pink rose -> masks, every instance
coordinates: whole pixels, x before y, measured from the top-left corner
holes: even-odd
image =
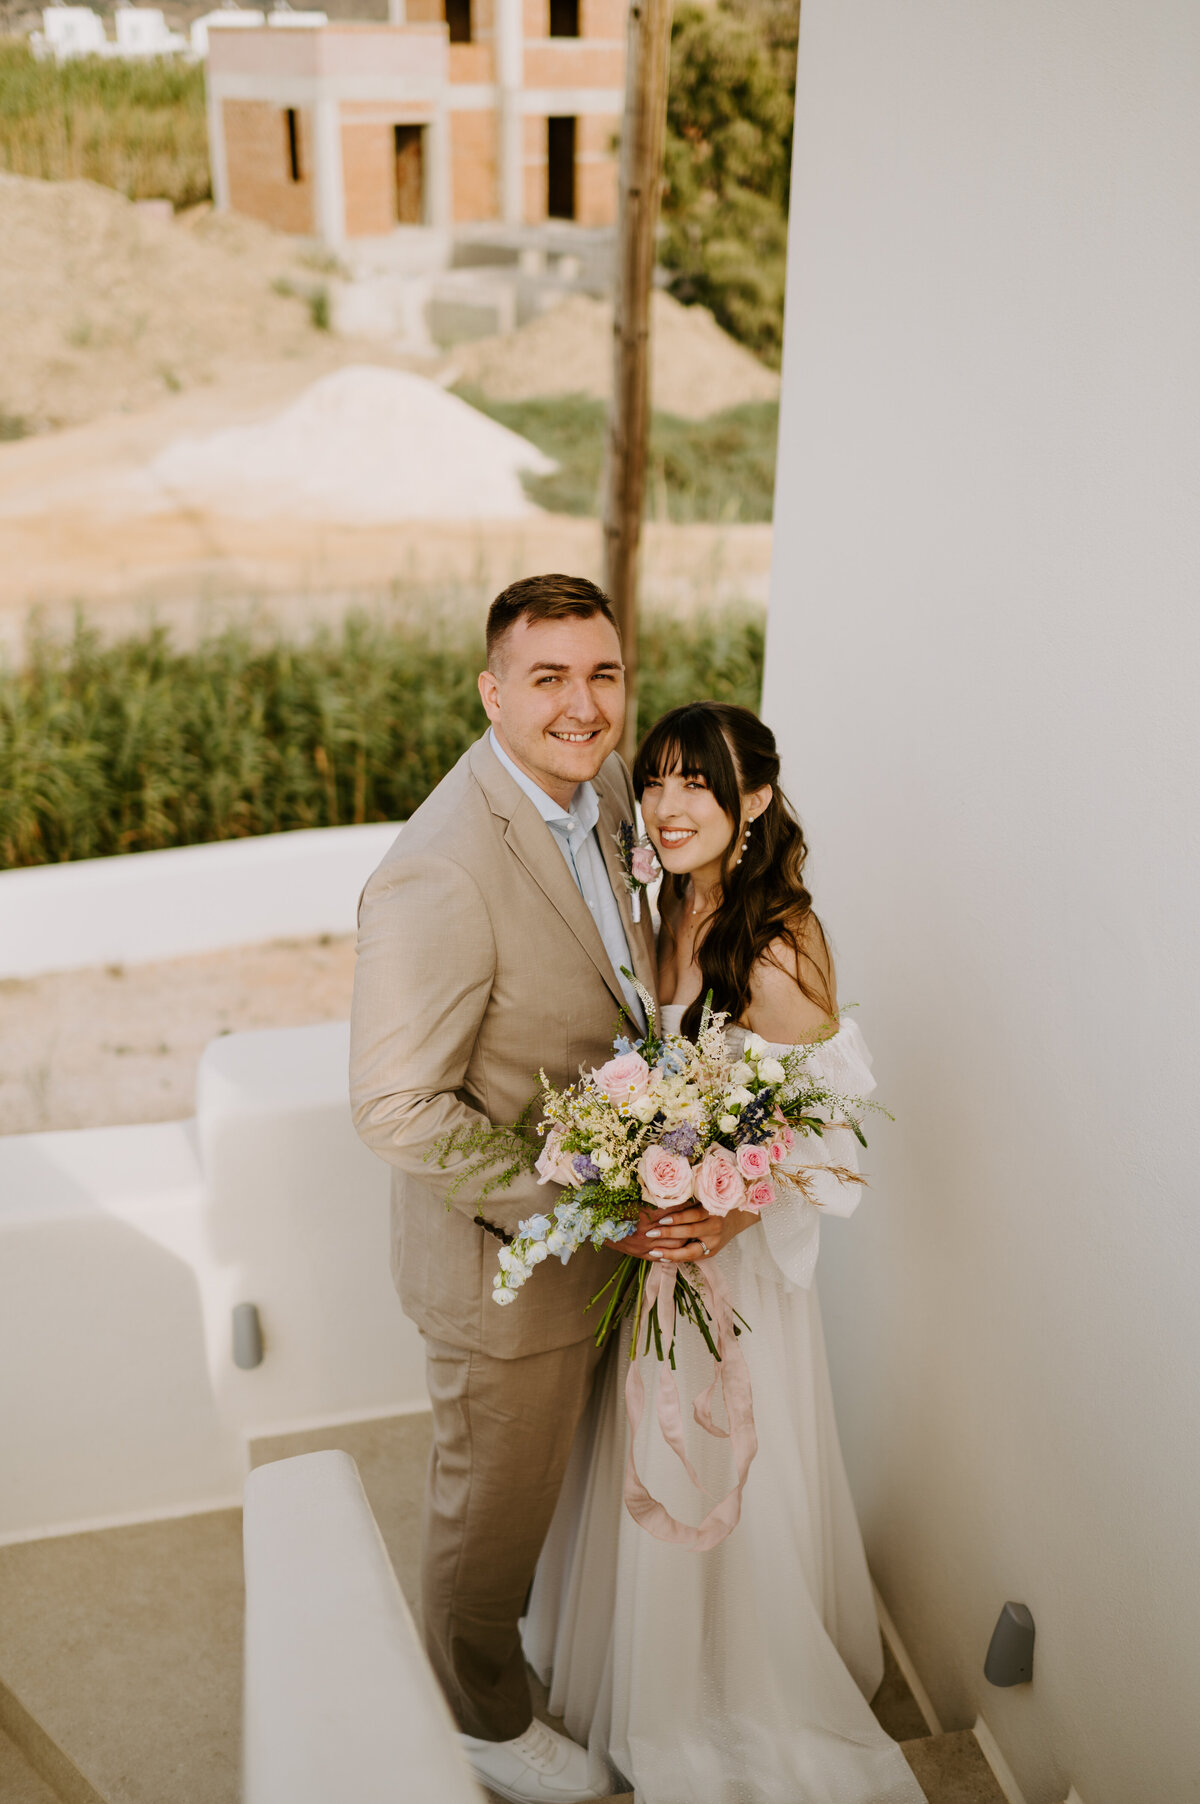
[[[637,1171],[645,1199],[657,1208],[686,1201],[692,1195],[693,1181],[692,1169],[685,1157],[658,1144],[651,1144],[644,1151],[638,1164]]]
[[[539,1173],[539,1184],[550,1182],[566,1185],[579,1185],[581,1181],[574,1169],[571,1156],[562,1149],[563,1133],[561,1127],[553,1127],[548,1135],[534,1167]]]
[[[631,870],[634,880],[639,884],[648,885],[654,882],[660,874],[660,868],[655,853],[648,847],[636,846],[631,854]]]
[[[769,1175],[770,1165],[769,1149],[766,1145],[742,1144],[737,1148],[736,1161],[738,1170],[745,1179],[751,1182],[765,1178]]]
[[[741,1205],[745,1189],[734,1155],[722,1146],[714,1145],[709,1148],[694,1175],[694,1196],[710,1214],[723,1216]]]
[[[761,1209],[776,1201],[776,1191],[769,1178],[761,1178],[747,1188],[743,1206],[749,1209]]]
[[[780,1164],[790,1151],[795,1141],[795,1133],[787,1123],[780,1123],[775,1126],[772,1140],[768,1148],[771,1164]]]
[[[597,1085],[606,1097],[616,1105],[630,1102],[643,1094],[649,1083],[650,1067],[638,1053],[632,1051],[608,1061],[600,1069],[593,1069],[592,1075]]]

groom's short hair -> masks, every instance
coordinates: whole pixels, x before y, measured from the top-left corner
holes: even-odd
[[[486,642],[488,668],[494,670],[496,656],[503,639],[521,617],[530,621],[553,620],[572,616],[586,618],[600,613],[619,632],[610,599],[603,590],[587,579],[560,574],[546,574],[521,579],[505,588],[492,603],[487,617]]]

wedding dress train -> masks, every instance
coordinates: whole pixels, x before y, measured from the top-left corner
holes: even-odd
[[[899,1748],[876,1722],[868,1702],[882,1679],[882,1651],[868,1570],[838,1443],[817,1297],[812,1286],[821,1210],[793,1194],[783,1197],[716,1256],[738,1309],[752,1327],[739,1340],[750,1370],[759,1448],[745,1488],[740,1522],[720,1545],[700,1554],[654,1539],[624,1509],[626,1339],[577,1436],[561,1498],[537,1571],[524,1627],[526,1656],[550,1689],[550,1709],[632,1784],[638,1804],[923,1804],[923,1796]],[[655,1418],[656,1360],[642,1361],[648,1400],[635,1450],[641,1477],[677,1519],[695,1524],[734,1481],[728,1442],[703,1434],[690,1423],[690,1401],[712,1378],[712,1359],[690,1324],[682,1324],[676,1346],[689,1452],[708,1496],[701,1498],[663,1440]],[[858,1027],[848,1023],[812,1056],[834,1088],[862,1096],[874,1087]],[[855,1165],[854,1137],[845,1131],[800,1143],[806,1161]],[[830,1174],[816,1173],[817,1193],[839,1213],[848,1213],[854,1196]],[[667,1008],[662,1029],[676,1032],[682,1010]]]

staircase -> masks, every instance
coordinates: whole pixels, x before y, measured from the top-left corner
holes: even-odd
[[[0,1799],[5,1804],[238,1804],[243,1569],[239,1511],[222,1510],[162,1521],[0,1547]],[[251,1464],[336,1446],[354,1457],[407,1600],[416,1609],[420,1511],[429,1444],[429,1417],[422,1413],[252,1442]],[[902,1747],[930,1804],[1006,1804],[1006,1798],[971,1730],[933,1735],[887,1646],[885,1677],[872,1705],[879,1720]],[[633,1804],[630,1793],[611,1804]]]

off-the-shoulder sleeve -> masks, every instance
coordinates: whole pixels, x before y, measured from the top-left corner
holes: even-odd
[[[799,1136],[784,1166],[785,1171],[802,1169],[814,1201],[810,1201],[790,1186],[780,1186],[778,1200],[763,1211],[760,1224],[763,1245],[782,1278],[803,1289],[811,1286],[818,1258],[821,1214],[851,1215],[861,1199],[862,1186],[836,1177],[831,1166],[857,1173],[859,1145],[849,1129],[830,1129],[822,1136]],[[836,1036],[810,1052],[809,1063],[832,1089],[847,1095],[865,1097],[875,1089],[870,1054],[855,1022],[843,1024]],[[771,1052],[789,1048],[771,1046]]]

